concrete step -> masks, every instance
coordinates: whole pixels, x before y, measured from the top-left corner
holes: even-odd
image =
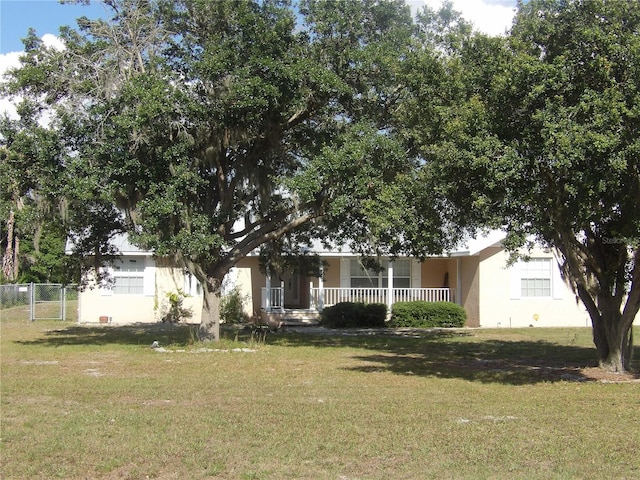
[[[283,312],[262,312],[262,320],[269,325],[274,326],[298,326],[317,325],[319,324],[320,316],[318,312],[305,310],[287,310]]]

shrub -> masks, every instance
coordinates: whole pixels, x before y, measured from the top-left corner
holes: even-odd
[[[384,304],[367,304],[359,302],[342,302],[330,307],[326,307],[321,314],[321,325],[330,328],[372,328],[385,326],[385,320],[387,312],[387,306]]]
[[[413,302],[399,302],[394,304],[392,310],[390,326],[395,327],[429,328],[444,327],[463,327],[466,320],[466,312],[462,307],[456,304],[448,302],[433,302],[415,301]]]
[[[169,323],[177,323],[192,317],[194,312],[189,308],[182,307],[185,295],[180,289],[178,292],[167,292],[166,295],[170,306],[164,306],[163,311],[162,322]]]
[[[238,288],[233,288],[231,291],[222,297],[220,305],[220,317],[222,322],[232,324],[239,323],[243,323],[247,321],[246,315],[244,311],[244,305],[247,300],[247,297],[242,295]]]

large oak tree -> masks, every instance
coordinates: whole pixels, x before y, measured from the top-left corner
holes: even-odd
[[[210,0],[104,0],[110,17],[98,20],[78,19],[78,29],[62,28],[63,51],[48,50],[34,41],[23,58],[23,66],[12,73],[11,91],[49,111],[51,128],[58,132],[64,157],[59,164],[72,167],[79,192],[96,193],[123,213],[121,218],[105,216],[74,231],[86,243],[98,247],[110,231],[126,230],[133,241],[187,267],[205,287],[200,338],[218,339],[221,284],[225,275],[245,254],[295,231],[315,236],[339,225],[354,227],[343,231],[345,236],[367,235],[365,206],[383,186],[415,168],[389,124],[399,101],[398,72],[415,38],[411,11],[402,1],[386,0],[301,1],[292,6],[288,1]]]
[[[440,189],[458,225],[503,227],[508,232],[507,245],[514,251],[534,240],[557,251],[564,278],[587,309],[593,325],[593,336],[601,367],[618,373],[630,367],[632,348],[632,325],[640,308],[640,31],[640,3],[593,0],[532,0],[521,4],[509,37],[504,39],[471,36],[449,61],[451,70],[459,73],[458,103],[442,122],[448,141],[423,146],[424,157],[432,159],[423,173],[425,180]]]

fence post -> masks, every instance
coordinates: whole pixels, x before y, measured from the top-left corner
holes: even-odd
[[[35,289],[34,284],[32,281],[29,285],[29,291],[28,295],[29,299],[29,320],[33,322],[35,319]]]
[[[64,321],[66,320],[66,287],[63,285],[61,285],[61,320]]]

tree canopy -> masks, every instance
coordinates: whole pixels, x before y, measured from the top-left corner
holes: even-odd
[[[101,215],[82,214],[72,229],[80,246],[86,245],[102,255],[98,248],[112,232],[127,230],[132,241],[185,265],[201,282],[205,290],[201,339],[215,339],[218,335],[218,306],[222,278],[238,260],[258,248],[291,233],[302,239],[331,231],[363,248],[372,242],[370,217],[376,197],[388,202],[415,173],[416,159],[408,151],[392,120],[402,98],[407,72],[403,62],[416,47],[416,28],[409,7],[401,1],[301,1],[292,6],[288,1],[112,0],[103,3],[112,11],[110,20],[78,19],[78,29],[62,28],[64,51],[50,50],[29,37],[22,67],[14,72],[8,88],[51,116],[50,131],[55,131],[58,164],[65,167],[60,198],[93,206]],[[391,240],[389,225],[379,225],[374,237]]]
[[[22,67],[12,72],[5,91],[22,96],[21,120],[1,123],[4,184],[1,213],[16,232],[29,229],[27,219],[55,210],[75,238],[79,258],[109,259],[108,237],[123,230],[139,245],[170,257],[194,273],[205,289],[201,339],[218,338],[220,288],[225,274],[243,257],[261,247],[273,253],[288,235],[295,244],[318,237],[349,243],[358,252],[370,255],[424,255],[446,251],[468,232],[499,227],[509,233],[505,244],[515,252],[534,241],[557,251],[563,276],[589,311],[601,365],[617,372],[628,367],[632,349],[631,326],[640,308],[640,143],[638,136],[640,106],[639,3],[598,0],[532,0],[520,3],[511,33],[503,38],[477,34],[447,3],[437,12],[425,8],[415,19],[403,0],[253,0],[106,0],[111,18],[98,20],[78,19],[78,28],[62,28],[63,50],[46,49],[32,32],[26,39]],[[17,244],[7,237],[3,268],[9,273]],[[33,214],[20,213],[28,203]]]
[[[447,121],[448,140],[437,146],[427,145],[426,150],[437,159],[424,171],[429,180],[441,186],[454,211],[457,224],[503,227],[508,233],[507,244],[514,251],[532,241],[556,249],[564,277],[588,310],[592,323],[601,366],[618,372],[628,367],[632,348],[632,324],[640,307],[640,141],[638,137],[640,105],[640,56],[640,9],[637,2],[531,0],[521,4],[510,35],[504,39],[474,36],[456,54],[465,82],[457,113]]]

